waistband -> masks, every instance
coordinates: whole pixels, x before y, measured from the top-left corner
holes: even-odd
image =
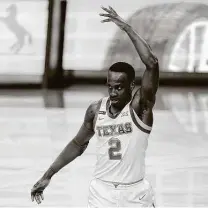
[[[94,178],[108,185],[113,186],[116,188],[119,186],[120,187],[126,187],[138,184],[139,183],[144,180],[143,178],[138,180],[134,182],[126,183],[118,182],[106,181],[98,178]]]

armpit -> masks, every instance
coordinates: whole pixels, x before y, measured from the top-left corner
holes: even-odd
[[[135,111],[138,115],[142,115],[146,112],[149,111],[147,112],[151,111],[155,103],[155,96],[153,96],[152,95],[151,100],[146,97],[144,93],[140,92],[142,91],[140,87],[135,93],[132,100],[132,106]]]
[[[97,114],[99,110],[101,103],[102,100],[98,100],[100,101],[96,101],[91,104],[90,105],[87,110],[85,116],[84,122],[87,127],[91,129],[94,129],[94,125],[97,117]]]

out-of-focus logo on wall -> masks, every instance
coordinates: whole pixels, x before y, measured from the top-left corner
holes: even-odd
[[[161,71],[178,72],[208,72],[208,57],[207,53],[208,47],[208,5],[197,3],[170,3],[150,6],[143,9],[140,9],[126,21],[133,26],[144,39],[146,39],[157,56],[160,62],[160,67]],[[122,31],[118,30],[112,41],[112,42],[107,52],[104,64],[107,68],[114,63],[121,60],[131,63],[137,70],[144,70],[144,67],[135,50],[132,43],[130,41]]]
[[[175,117],[177,121],[184,130],[190,133],[204,134],[208,135],[208,96],[206,92],[200,91],[193,92],[191,89],[190,92],[186,92],[178,90],[176,90],[169,93],[163,93],[162,96],[162,101],[167,109],[171,111],[173,116],[175,116]]]
[[[0,71],[0,76],[5,75],[4,82],[14,82],[8,75],[15,75],[15,79],[23,80],[22,75],[42,75],[44,70],[45,50],[47,25],[48,9],[48,1],[44,0],[36,1],[38,0],[21,1],[11,0],[7,1],[0,1],[0,60],[1,64]],[[39,80],[42,78],[38,78]]]
[[[33,41],[32,35],[31,34],[18,19],[18,10],[16,4],[10,4],[6,9],[7,16],[1,16],[0,19],[0,23],[3,23],[6,27],[14,36],[16,40],[10,39],[9,40],[11,41],[11,45],[9,47],[9,51],[5,53],[7,54],[9,53],[13,54],[17,54],[20,53],[22,49],[26,44],[31,45]],[[1,32],[5,32],[2,30],[1,28]]]

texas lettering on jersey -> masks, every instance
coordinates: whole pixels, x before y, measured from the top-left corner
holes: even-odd
[[[107,125],[97,126],[96,129],[98,131],[98,135],[101,137],[103,137],[119,135],[132,133],[132,123],[130,122],[125,122],[127,123],[122,123],[114,125]]]

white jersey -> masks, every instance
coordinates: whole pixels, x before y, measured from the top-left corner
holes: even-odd
[[[97,156],[97,161],[94,173],[94,177],[106,181],[125,183],[131,183],[143,179],[145,175],[145,154],[148,144],[148,137],[151,131],[151,127],[148,126],[142,122],[134,111],[130,106],[130,102],[127,104],[116,118],[112,118],[108,115],[106,106],[108,97],[104,97],[102,101],[97,118],[95,125],[95,134],[97,138],[96,152]]]

